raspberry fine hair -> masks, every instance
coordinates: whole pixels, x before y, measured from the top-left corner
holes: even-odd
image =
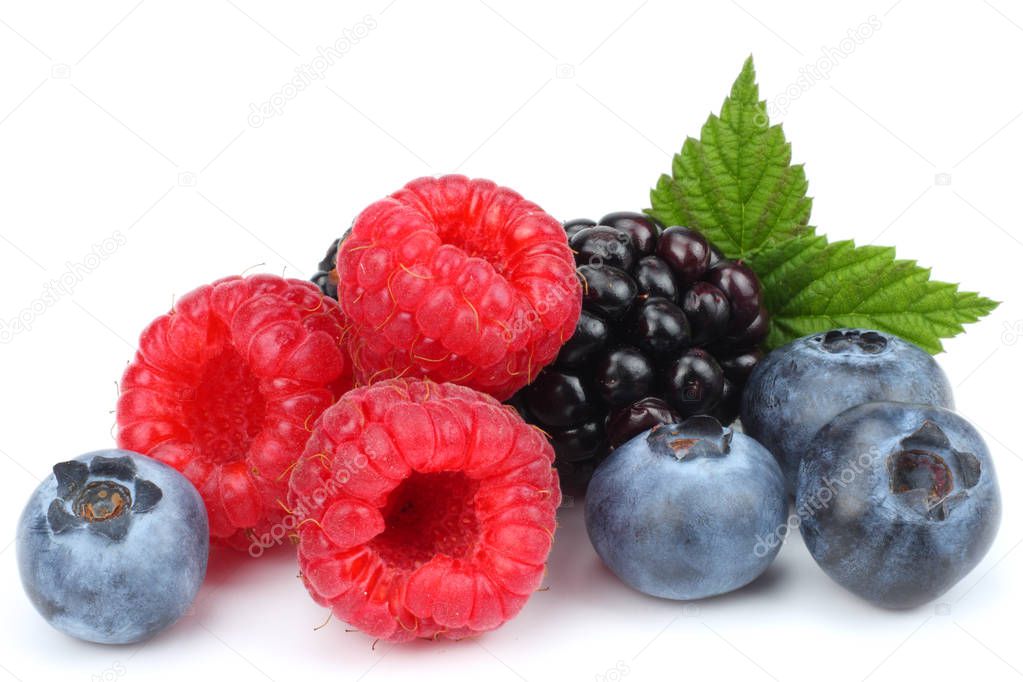
[[[337,253],[337,295],[350,327],[344,339],[353,362],[355,378],[360,385],[395,377],[422,377],[469,386],[503,400],[534,379],[539,371],[554,359],[563,343],[572,336],[581,309],[581,290],[568,240],[558,221],[518,193],[487,180],[471,180],[461,175],[416,179],[392,195],[369,206],[358,216]]]
[[[169,464],[184,474],[200,492],[207,507],[212,541],[244,551],[283,518],[288,475],[304,446],[313,422],[350,384],[350,365],[342,350],[343,321],[338,305],[307,282],[263,274],[246,277],[231,276],[198,288],[178,299],[171,312],[156,318],[141,334],[137,353],[123,375],[117,409],[118,445]]]
[[[461,638],[492,630],[517,614],[541,584],[556,525],[555,514],[561,500],[551,447],[541,432],[490,396],[462,386],[396,378],[351,391],[323,413],[290,480],[289,507],[298,520],[298,558],[303,581],[316,602],[331,609],[336,616],[372,636],[392,641],[434,637]]]

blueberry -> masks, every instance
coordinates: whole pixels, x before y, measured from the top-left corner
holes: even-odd
[[[201,497],[189,481],[171,467],[138,454],[120,450],[104,450],[54,465],[53,472],[34,492],[19,520],[16,543],[22,585],[34,606],[53,627],[73,637],[98,643],[121,644],[143,641],[175,622],[190,606],[205,576],[209,546],[207,515]]]
[[[957,414],[939,407],[875,401],[846,410],[819,431],[800,467],[795,508],[801,520],[801,532],[812,557],[834,580],[861,597],[887,608],[908,608],[921,605],[944,594],[978,564],[993,542],[1000,521],[1001,505],[996,475],[987,447],[975,429]]]
[[[741,408],[741,419],[745,431],[760,442],[778,458],[793,492],[799,463],[816,431],[845,409],[867,402],[883,400],[936,405],[952,409],[953,405],[952,389],[946,376],[931,356],[916,346],[895,336],[875,331],[840,329],[801,338],[771,352],[756,365],[745,388]]]
[[[611,454],[595,471],[585,500],[585,520],[590,540],[603,562],[628,585],[646,594],[674,599],[696,599],[721,594],[742,587],[761,575],[776,555],[781,543],[758,553],[756,539],[768,535],[786,522],[787,506],[784,479],[775,459],[755,440],[726,428],[711,417],[697,416],[678,424],[658,426],[632,439]]]

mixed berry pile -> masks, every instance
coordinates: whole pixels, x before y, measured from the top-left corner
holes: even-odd
[[[570,220],[563,225],[576,265],[576,275],[582,287],[582,308],[572,335],[561,346],[554,361],[509,400],[525,419],[543,429],[551,438],[563,487],[575,493],[584,489],[594,469],[612,449],[654,425],[700,414],[711,414],[727,425],[738,417],[739,399],[747,377],[763,354],[760,346],[770,326],[758,278],[746,265],[726,258],[697,231],[676,225],[667,229],[645,214],[616,211],[596,222],[584,219]],[[338,272],[335,267],[340,240],[336,240],[329,248],[312,280],[326,296],[337,298]]]
[[[954,412],[949,381],[931,357],[909,342],[872,330],[824,330],[764,354],[770,320],[758,278],[745,263],[727,258],[698,231],[625,212],[562,224],[516,192],[486,180],[448,176],[418,179],[368,207],[330,247],[311,282],[264,275],[226,277],[187,293],[142,332],[137,353],[123,375],[117,409],[118,447],[57,464],[32,497],[19,524],[17,547],[24,585],[35,606],[55,627],[76,637],[104,643],[139,642],[176,621],[204,579],[209,543],[259,556],[281,545],[296,544],[300,578],[315,601],[363,632],[388,640],[477,636],[514,617],[542,585],[563,489],[584,492],[587,531],[598,556],[627,584],[650,595],[693,600],[737,589],[762,575],[778,552],[788,526],[789,498],[814,511],[800,526],[813,557],[842,586],[885,607],[910,607],[938,597],[972,569],[992,544],[1001,504],[990,456],[978,432]],[[835,492],[836,506],[819,505],[821,490],[856,467],[857,477]],[[744,433],[730,428],[740,415]]]

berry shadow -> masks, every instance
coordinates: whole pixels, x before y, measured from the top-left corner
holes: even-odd
[[[762,574],[746,585],[730,592],[686,603],[705,605],[729,604],[733,600],[742,601],[761,595],[770,593],[778,589],[787,579],[787,570],[775,562]]]
[[[294,575],[299,573],[294,549],[289,545],[269,549],[257,559],[244,552],[217,546],[211,547],[205,580],[196,599],[187,615],[201,621],[213,616],[229,602],[232,593],[251,593],[258,590],[257,586],[265,580],[265,574],[282,572],[284,565],[290,565],[294,570]],[[185,618],[177,627],[188,627]]]

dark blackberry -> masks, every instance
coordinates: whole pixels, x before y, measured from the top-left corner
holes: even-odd
[[[658,424],[681,421],[681,416],[662,399],[653,397],[646,397],[609,414],[606,427],[608,445],[612,448],[616,448],[634,436]]]
[[[717,358],[718,363],[727,379],[733,382],[741,384],[745,382],[756,365],[764,356],[763,350],[758,349],[753,349],[740,352],[736,354]]]
[[[606,226],[595,226],[585,228],[575,233],[570,239],[569,243],[575,254],[576,264],[580,266],[587,265],[608,265],[625,270],[630,270],[634,262],[635,250],[628,235],[614,228]]]
[[[671,362],[663,379],[661,389],[667,401],[678,410],[682,418],[700,414],[709,414],[720,402],[723,392],[724,374],[717,362],[707,351],[697,348],[691,348]]]
[[[735,420],[744,383],[763,354],[759,347],[767,333],[769,320],[758,279],[745,264],[728,259],[698,231],[679,226],[665,228],[644,214],[616,211],[598,221],[574,220],[564,224],[583,285],[583,309],[574,335],[563,346],[557,360],[510,401],[523,416],[550,435],[557,456],[556,463],[566,492],[582,492],[594,468],[613,448],[654,425],[707,413],[728,424]]]
[[[567,235],[570,239],[578,232],[585,228],[594,226],[598,223],[588,219],[576,219],[564,223],[563,226],[566,231]]]
[[[627,271],[608,265],[584,265],[578,268],[579,275],[583,281],[583,304],[585,308],[609,320],[621,319],[631,308],[639,293],[637,284]]]
[[[627,330],[631,340],[644,352],[655,358],[668,357],[691,344],[689,320],[683,310],[670,300],[659,297],[651,297],[637,304],[632,314],[632,321]]]
[[[336,300],[338,298],[337,291],[337,283],[335,267],[336,261],[336,256],[341,239],[337,238],[329,247],[324,257],[318,265],[318,271],[312,276],[311,280],[321,291],[324,295]]]
[[[645,294],[649,297],[662,297],[678,303],[679,294],[677,282],[672,274],[671,270],[665,262],[657,257],[648,256],[641,259],[631,275],[635,278],[640,295]]]
[[[741,262],[721,260],[705,272],[705,279],[725,294],[731,306],[731,313],[727,331],[733,334],[741,334],[763,311],[763,300],[759,282],[750,268]]]
[[[688,319],[693,330],[693,343],[702,344],[723,336],[729,325],[731,314],[731,308],[728,297],[721,289],[708,282],[698,281],[685,293],[682,303],[682,310]]]
[[[648,395],[654,386],[654,366],[639,349],[627,346],[610,351],[603,355],[596,365],[594,380],[599,395],[605,404],[614,408],[626,406]]]
[[[708,242],[700,233],[685,227],[674,226],[664,230],[659,239],[656,249],[656,255],[668,265],[680,285],[684,288],[701,278],[707,272],[711,254]]]
[[[550,372],[539,375],[533,383],[525,388],[525,406],[533,416],[544,425],[563,428],[579,425],[593,417],[596,401],[587,389],[588,382],[575,375],[561,372]]]
[[[598,224],[612,227],[629,236],[632,245],[636,255],[641,257],[653,254],[658,242],[658,228],[645,216],[629,212],[615,212],[603,217]]]

